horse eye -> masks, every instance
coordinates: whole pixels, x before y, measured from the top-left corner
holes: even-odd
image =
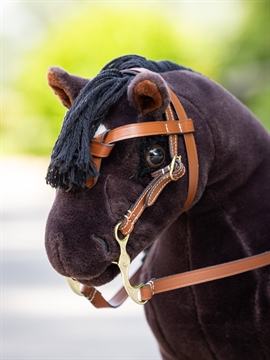
[[[157,145],[153,145],[147,152],[146,155],[146,159],[147,163],[150,167],[155,168],[159,167],[164,162],[165,158],[165,154],[164,150],[161,146]]]

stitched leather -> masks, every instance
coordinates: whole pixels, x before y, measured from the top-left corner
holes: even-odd
[[[194,126],[192,120],[185,118],[184,120],[158,121],[135,124],[125,125],[106,132],[100,135],[91,141],[90,145],[90,149],[93,159],[98,171],[100,170],[102,158],[108,157],[114,146],[116,142],[127,139],[145,136],[164,135],[193,133],[194,131]],[[98,179],[99,178],[87,179],[87,185],[89,188],[95,185]],[[190,195],[187,197],[191,199]],[[174,136],[177,138],[177,135]]]
[[[142,213],[146,207],[153,205],[157,198],[160,193],[168,183],[172,181],[170,174],[170,168],[168,165],[167,167],[155,173],[155,177],[150,183],[133,206],[128,211],[126,215],[124,215],[124,219],[122,224],[119,229],[124,236],[125,236],[131,233],[133,229],[135,224]],[[185,168],[183,164],[178,164],[178,166],[173,173],[173,178],[178,179],[183,176],[185,172]]]
[[[196,145],[195,140],[193,134],[184,133],[184,139],[186,147],[188,162],[188,170],[189,178],[188,193],[186,201],[182,210],[182,213],[186,211],[192,203],[196,194],[198,184],[199,172],[199,165]],[[187,118],[186,113],[181,103],[173,91],[169,89],[172,102],[173,105],[178,118],[183,120]]]
[[[152,279],[151,284],[148,284],[140,289],[141,296],[141,300],[149,300],[156,294],[181,288],[195,285],[232,276],[256,269],[269,265],[270,265],[270,252],[266,252],[261,254],[246,258],[234,261],[213,266],[195,270],[158,279]],[[98,291],[93,297],[93,290],[94,288],[84,285],[81,290],[82,294],[86,296],[88,299],[92,299],[91,303],[97,308],[110,307],[118,307],[125,301],[128,296],[123,287],[110,301],[106,301]],[[140,267],[131,279],[131,283],[138,283],[141,271]]]
[[[138,123],[131,124],[122,126],[106,132],[103,140],[99,137],[92,140],[91,143],[100,143],[101,145],[106,144],[112,144],[119,141],[134,138],[146,136],[160,135],[181,134],[189,133],[194,132],[194,128],[193,124],[192,119],[185,118],[185,120],[181,120],[175,121],[174,120],[168,121],[158,121]],[[100,156],[97,151],[96,156]]]
[[[184,137],[184,141],[185,141],[188,160],[188,172],[189,176],[188,180],[189,182],[188,189],[188,193],[186,201],[182,210],[182,213],[186,211],[189,208],[193,201],[195,197],[198,185],[199,173],[199,165],[197,151],[195,142],[193,134],[185,134]]]
[[[194,128],[193,123],[191,119],[188,119],[184,121],[156,121],[152,123],[147,123],[133,124],[120,127],[107,132],[107,136],[105,135],[104,139],[100,138],[96,138],[91,141],[90,146],[90,150],[93,157],[98,157],[103,158],[108,157],[115,144],[113,143],[123,140],[144,136],[164,135],[177,134],[182,134],[194,132]]]
[[[86,285],[82,285],[81,288],[81,293],[97,308],[116,308],[120,306],[128,297],[128,295],[124,287],[123,287],[115,294],[113,298],[108,301],[104,298],[100,292],[93,287],[88,286]],[[138,271],[131,277],[130,282],[131,284],[135,285],[139,282],[140,272],[141,271]]]
[[[185,287],[219,279],[235,275],[255,269],[265,266],[270,264],[270,252],[234,261],[213,266],[187,272],[159,279],[152,282],[152,291],[150,285],[145,287],[141,288],[141,296],[142,300],[148,300],[152,298],[154,292],[155,294]]]

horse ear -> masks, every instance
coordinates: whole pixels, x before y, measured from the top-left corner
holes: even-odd
[[[80,91],[90,80],[81,77],[69,74],[66,71],[59,67],[50,67],[47,74],[48,83],[65,107],[69,108],[71,107],[75,99],[78,95]]]
[[[159,74],[146,70],[135,76],[131,82],[128,87],[127,94],[130,105],[138,109],[143,114],[153,113],[160,114],[164,113],[170,102],[170,97],[169,90],[163,78]]]

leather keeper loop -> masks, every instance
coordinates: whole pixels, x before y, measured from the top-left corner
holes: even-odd
[[[92,156],[103,158],[105,158],[109,156],[114,146],[114,144],[108,144],[92,141],[90,145],[90,149]]]

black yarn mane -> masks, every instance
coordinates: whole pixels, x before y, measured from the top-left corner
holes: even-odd
[[[90,142],[99,126],[102,122],[111,106],[116,103],[125,92],[134,74],[122,71],[135,67],[144,68],[158,73],[176,70],[191,70],[169,61],[162,61],[158,62],[147,60],[143,57],[135,55],[128,55],[117,58],[106,65],[97,76],[86,85],[81,91],[71,107],[66,114],[63,123],[61,131],[52,152],[51,159],[46,177],[46,183],[55,188],[68,189],[74,189],[86,187],[87,179],[95,177],[99,175],[91,155],[89,148]]]

